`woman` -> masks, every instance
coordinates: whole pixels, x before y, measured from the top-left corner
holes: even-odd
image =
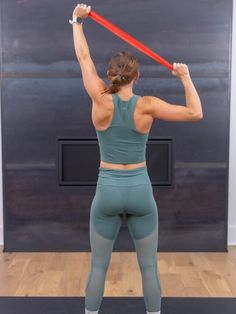
[[[142,278],[142,287],[147,314],[160,314],[161,302],[161,289],[157,263],[158,225],[158,209],[153,195],[152,186],[147,170],[145,158],[146,144],[153,120],[156,118],[168,121],[199,121],[203,116],[201,102],[191,79],[187,65],[180,63],[174,63],[172,74],[181,79],[185,90],[186,106],[170,104],[156,97],[150,96],[141,96],[133,93],[133,86],[140,76],[138,61],[132,53],[123,51],[113,56],[109,62],[107,74],[111,83],[108,87],[97,73],[93,62],[90,56],[88,45],[83,32],[82,24],[73,23],[73,36],[76,55],[81,67],[83,81],[85,88],[92,100],[92,120],[97,134],[101,157],[96,192],[91,205],[90,220],[91,266],[85,289],[85,314],[97,314],[103,297],[106,273],[109,265],[114,242],[118,234],[122,221],[122,214],[126,214],[128,228],[134,242]],[[84,4],[78,4],[74,9],[72,19],[79,17],[85,20],[92,7]]]

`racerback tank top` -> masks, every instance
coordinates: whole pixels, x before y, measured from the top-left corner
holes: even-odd
[[[149,133],[142,133],[137,130],[134,123],[134,111],[137,101],[141,96],[135,94],[127,101],[122,100],[116,93],[111,94],[113,98],[114,108],[112,120],[109,126],[106,130],[100,131],[96,129],[99,146],[101,161],[120,164],[138,163],[145,161],[146,157],[146,145],[148,138]]]

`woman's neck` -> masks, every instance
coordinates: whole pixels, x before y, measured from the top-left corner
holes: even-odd
[[[118,91],[117,94],[118,96],[122,96],[120,97],[124,99],[129,99],[134,93],[133,94],[133,89],[131,88],[123,88],[125,87],[121,88],[122,89]]]
[[[127,101],[131,99],[134,94],[131,90],[130,93],[125,92],[127,93],[121,93],[120,91],[116,93],[119,97],[121,99],[124,101]]]

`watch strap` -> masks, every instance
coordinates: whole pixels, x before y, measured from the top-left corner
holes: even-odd
[[[74,23],[82,25],[83,23],[83,21],[84,19],[80,17],[74,17],[73,19],[69,19],[69,23],[71,24],[75,24]],[[78,18],[80,21],[81,22],[78,22]]]

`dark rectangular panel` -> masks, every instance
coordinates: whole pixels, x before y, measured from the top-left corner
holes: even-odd
[[[100,159],[98,143],[97,139],[88,139],[90,138],[78,139],[64,138],[62,139],[58,139],[58,181],[59,185],[96,185],[97,181],[97,165]],[[148,140],[147,147],[147,163],[150,174],[152,185],[160,185],[158,186],[172,185],[173,169],[174,160],[173,159],[173,147],[171,139],[163,139],[153,138]]]

